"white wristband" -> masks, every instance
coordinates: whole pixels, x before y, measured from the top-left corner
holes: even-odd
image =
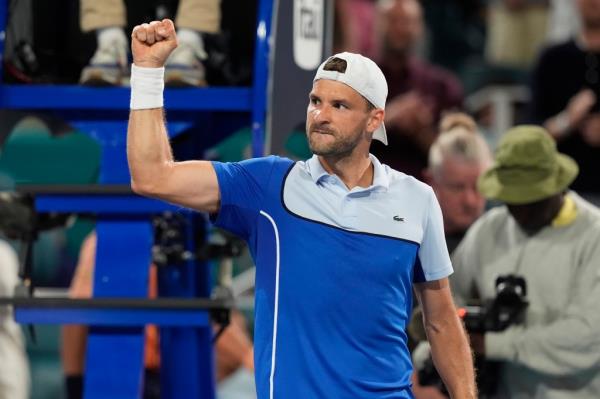
[[[136,110],[158,108],[163,108],[164,74],[164,67],[156,68],[139,67],[132,63],[130,84],[131,86],[131,93],[130,106],[131,110]]]

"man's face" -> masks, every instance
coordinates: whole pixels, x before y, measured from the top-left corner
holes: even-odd
[[[507,204],[508,209],[512,216],[522,229],[531,234],[535,233],[545,226],[549,225],[558,213],[562,205],[564,197],[562,193],[539,201],[527,204],[515,205]]]
[[[485,169],[487,165],[475,162],[468,162],[457,158],[449,157],[443,161],[437,175],[432,175],[430,183],[435,192],[441,207],[444,219],[444,226],[447,233],[461,232],[466,231],[471,224],[483,213],[485,206],[485,198],[477,191],[477,181],[479,176]]]
[[[309,104],[307,109],[306,128],[309,146],[314,154],[324,156],[344,156],[350,154],[362,142],[368,143],[366,132],[371,113],[367,108],[367,101],[353,89],[346,85],[336,81],[322,79],[315,82],[309,96]]]
[[[405,55],[409,53],[420,39],[423,32],[423,26],[422,11],[418,2],[414,0],[398,0],[393,2],[384,12],[384,39],[386,50]]]
[[[584,27],[590,29],[596,29],[600,28],[600,0],[577,0],[577,4],[582,20]]]

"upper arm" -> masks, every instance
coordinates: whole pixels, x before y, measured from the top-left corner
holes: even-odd
[[[139,192],[143,194],[153,196],[175,204],[205,212],[216,214],[216,225],[232,232],[246,239],[253,229],[255,218],[262,206],[264,206],[263,200],[270,178],[271,172],[276,161],[276,157],[267,157],[228,163],[204,161],[171,162],[166,171],[157,179],[150,192]]]
[[[219,209],[220,197],[219,185],[215,169],[210,161],[186,161],[182,162],[171,162],[166,172],[167,176],[164,179],[160,179],[161,183],[159,186],[155,187],[155,191],[152,195],[171,203],[204,212],[214,213]]]

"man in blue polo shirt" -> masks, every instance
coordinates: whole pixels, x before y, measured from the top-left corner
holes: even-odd
[[[383,123],[387,84],[379,68],[370,60],[357,54],[343,53],[331,57],[319,67],[309,97],[306,130],[313,157],[304,163],[272,156],[238,163],[212,163],[204,161],[173,162],[164,122],[162,94],[164,61],[177,44],[171,20],[137,26],[132,33],[132,91],[128,138],[128,157],[135,192],[213,214],[215,223],[247,239],[257,267],[256,288],[255,362],[258,398],[288,398],[412,398],[411,385],[412,368],[405,329],[410,317],[413,282],[423,307],[425,323],[436,364],[453,398],[475,398],[475,390],[471,354],[451,298],[447,277],[452,271],[444,240],[441,212],[431,188],[382,164],[368,152],[372,140],[388,141]]]

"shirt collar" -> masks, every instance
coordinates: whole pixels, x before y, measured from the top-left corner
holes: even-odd
[[[563,205],[556,216],[552,222],[552,227],[561,227],[569,225],[576,219],[578,212],[575,202],[571,196],[567,194],[564,199]]]
[[[320,162],[317,155],[313,155],[306,163],[307,171],[311,177],[314,183],[317,184],[324,178],[329,175]]]
[[[385,166],[381,164],[379,160],[374,155],[368,154],[374,166],[374,173],[373,184],[369,187],[365,189],[369,190],[379,188],[386,190],[389,188],[389,177]],[[310,159],[306,161],[307,171],[315,184],[319,184],[329,174],[322,165],[317,155],[313,155]]]

